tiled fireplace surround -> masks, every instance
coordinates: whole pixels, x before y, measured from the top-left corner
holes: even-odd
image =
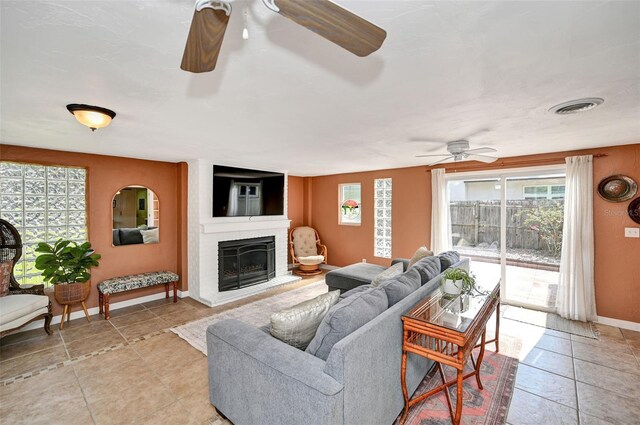
[[[199,159],[189,161],[188,196],[188,222],[189,296],[209,306],[219,305],[255,294],[269,288],[295,280],[288,272],[287,261],[288,231],[290,223],[287,217],[287,190],[285,177],[285,199],[283,216],[246,217],[228,217],[216,218],[212,217],[212,209],[213,161]],[[254,238],[274,235],[276,244],[275,265],[276,277],[264,283],[232,291],[218,292],[218,242]]]

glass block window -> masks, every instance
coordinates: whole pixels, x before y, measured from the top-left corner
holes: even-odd
[[[339,184],[339,224],[344,225],[361,225],[361,183],[350,183],[348,184]]]
[[[20,233],[23,245],[23,255],[13,270],[19,284],[42,284],[41,271],[35,269],[36,247],[39,242],[54,242],[61,238],[80,242],[87,241],[86,212],[86,170],[82,168],[38,165],[0,161],[0,216],[15,226]]]
[[[385,178],[383,179],[375,179],[374,184],[374,256],[385,258],[392,258],[392,178]]]

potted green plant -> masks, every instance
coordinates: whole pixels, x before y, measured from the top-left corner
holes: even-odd
[[[83,301],[88,297],[90,289],[90,269],[99,265],[100,254],[95,253],[89,242],[80,244],[67,240],[60,239],[52,245],[43,242],[39,243],[35,251],[39,253],[34,266],[41,271],[45,281],[54,285],[54,297],[61,304],[66,305]]]
[[[442,289],[445,294],[449,296],[456,296],[462,293],[467,294],[477,290],[475,286],[476,281],[475,276],[460,268],[449,268],[444,272],[442,280]]]

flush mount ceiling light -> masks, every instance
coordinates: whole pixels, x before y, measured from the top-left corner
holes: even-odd
[[[593,109],[605,101],[601,98],[583,98],[562,103],[555,106],[549,109],[549,112],[552,112],[556,114],[562,115],[579,113],[587,111]]]
[[[81,104],[68,104],[67,108],[71,114],[73,114],[77,121],[94,131],[98,128],[102,128],[108,126],[112,120],[117,115],[114,111],[104,108],[96,106]]]

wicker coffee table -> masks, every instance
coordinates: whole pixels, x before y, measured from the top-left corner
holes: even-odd
[[[418,302],[415,307],[402,317],[404,334],[401,369],[401,381],[405,405],[400,421],[402,425],[406,419],[411,406],[441,391],[445,392],[453,425],[458,425],[461,419],[463,395],[463,380],[475,376],[479,389],[483,389],[480,377],[480,371],[486,343],[496,343],[496,353],[499,349],[499,328],[500,286],[499,281],[492,284],[478,283],[484,294],[464,295],[453,298],[447,298],[438,289]],[[406,366],[408,353],[414,353],[435,361],[442,381],[441,385],[411,399],[406,386]],[[496,337],[486,342],[486,325],[493,312],[496,312]],[[456,378],[446,381],[443,365],[447,365],[457,369]],[[448,388],[453,385],[457,385],[456,405],[454,410]],[[465,375],[463,371],[465,365],[470,358],[473,366],[473,371]],[[473,349],[479,346],[480,350],[477,360],[473,356]]]

